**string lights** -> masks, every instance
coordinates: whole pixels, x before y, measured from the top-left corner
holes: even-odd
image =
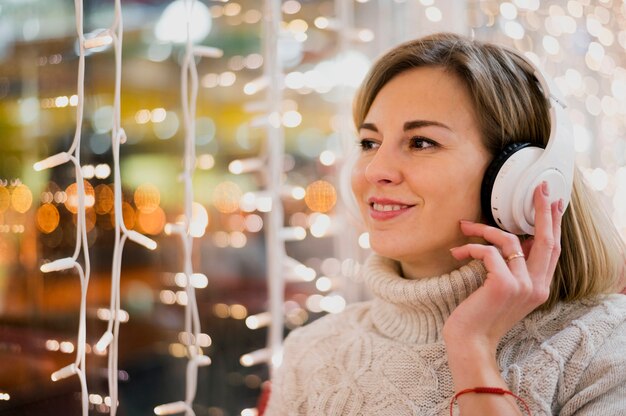
[[[85,53],[87,49],[92,48],[93,44],[85,39],[83,28],[83,7],[82,0],[75,0],[76,28],[78,37],[79,55],[76,102],[76,125],[73,142],[68,150],[49,157],[34,164],[33,168],[37,171],[53,168],[71,161],[74,165],[78,200],[75,249],[71,257],[62,258],[42,265],[40,270],[44,273],[56,272],[73,268],[78,272],[80,279],[81,291],[79,315],[79,323],[77,340],[76,357],[74,362],[52,373],[51,378],[53,382],[75,375],[79,377],[81,389],[81,406],[83,416],[88,416],[89,397],[86,376],[86,365],[85,361],[86,343],[86,298],[91,270],[86,225],[85,194],[85,185],[80,160],[82,123],[83,119],[84,97]],[[78,262],[78,258],[82,249],[84,267]]]
[[[233,161],[229,166],[230,173],[238,174],[261,170],[265,178],[265,189],[255,193],[246,193],[242,199],[242,207],[256,204],[256,208],[267,215],[265,232],[267,252],[267,272],[269,300],[269,311],[249,316],[246,320],[246,326],[252,330],[269,326],[267,347],[240,356],[240,363],[244,368],[267,362],[270,368],[270,378],[273,371],[282,362],[282,341],[287,305],[284,298],[284,282],[313,282],[317,276],[316,270],[286,255],[284,242],[303,240],[307,234],[305,228],[299,225],[284,227],[284,215],[281,197],[290,197],[296,200],[304,199],[308,207],[318,212],[311,217],[310,230],[313,237],[324,237],[331,227],[331,217],[321,213],[330,210],[336,202],[335,188],[330,183],[323,181],[315,182],[305,189],[287,185],[282,182],[285,156],[283,127],[294,127],[300,124],[301,116],[296,110],[285,111],[282,93],[283,85],[296,89],[304,87],[306,75],[294,72],[284,76],[279,51],[282,20],[280,1],[266,0],[264,4],[264,72],[262,76],[246,84],[243,91],[247,95],[252,95],[262,90],[266,91],[265,115],[252,119],[251,126],[266,128],[266,143],[263,156],[259,157]],[[327,297],[319,296],[320,311],[338,312],[345,307],[345,299],[335,294]],[[341,31],[345,44],[356,39],[352,24],[346,26],[328,24],[329,29]],[[306,40],[305,29],[296,29],[296,26],[307,26],[304,21],[297,19],[286,26],[293,29],[299,42]],[[346,1],[337,1],[338,13],[345,23],[352,18],[352,8],[344,8]],[[342,139],[347,150],[353,142],[348,127],[342,130]],[[335,164],[334,155],[327,152],[319,161],[328,166]],[[322,275],[321,288],[328,291],[332,286],[332,280]],[[289,318],[300,326],[306,319],[298,312]],[[260,198],[267,198],[269,202],[263,210],[258,204]],[[283,5],[282,10],[291,10],[299,2],[290,2],[294,4]],[[261,107],[255,103],[248,103],[247,108],[253,111]],[[339,238],[340,245],[344,245],[349,234]],[[346,111],[340,111],[340,115],[345,119],[350,121]],[[323,86],[318,85],[319,93],[325,91]],[[347,96],[338,106],[351,99]],[[241,414],[252,411],[254,409],[244,409]],[[315,76],[308,74],[312,81]]]
[[[263,48],[264,76],[267,80],[266,97],[266,111],[267,117],[265,151],[267,158],[267,167],[264,171],[266,190],[271,201],[271,209],[267,214],[265,237],[267,250],[267,267],[266,272],[268,281],[269,307],[271,318],[266,351],[261,350],[241,357],[240,363],[253,365],[258,362],[270,361],[270,375],[282,360],[282,342],[284,322],[284,283],[283,270],[286,259],[284,243],[288,238],[283,231],[284,215],[281,198],[283,184],[282,179],[284,168],[284,132],[279,120],[282,109],[282,69],[278,51],[281,17],[281,0],[265,0],[263,18],[264,43]]]
[[[194,45],[193,17],[195,0],[183,0],[186,23],[186,48],[181,70],[181,89],[182,109],[185,129],[184,168],[181,178],[185,188],[184,207],[184,224],[168,224],[166,232],[178,235],[182,243],[184,277],[183,281],[187,300],[185,304],[185,327],[184,338],[188,359],[186,371],[185,400],[160,405],[154,408],[155,415],[166,415],[184,412],[188,416],[195,415],[193,404],[197,390],[198,368],[211,365],[211,359],[202,352],[201,326],[195,291],[196,287],[206,287],[206,276],[194,272],[192,259],[194,238],[202,236],[208,223],[208,218],[198,221],[198,212],[205,212],[203,207],[202,210],[195,209],[192,178],[196,165],[196,111],[198,88],[198,75],[195,57],[220,58],[224,52],[217,48]]]
[[[94,347],[96,353],[104,354],[108,347],[108,383],[110,402],[110,416],[115,416],[118,405],[118,381],[119,327],[128,315],[126,311],[121,310],[120,299],[120,290],[122,255],[125,243],[128,239],[150,250],[156,249],[157,245],[155,241],[133,230],[129,230],[124,223],[122,204],[122,190],[120,164],[120,146],[128,140],[126,134],[121,125],[121,81],[122,59],[123,25],[122,13],[120,0],[116,0],[114,8],[114,20],[110,28],[99,33],[95,38],[89,39],[89,44],[95,47],[100,47],[113,44],[115,60],[115,74],[113,116],[111,134],[113,159],[114,191],[114,219],[115,235],[111,275],[110,307],[109,308],[107,328]]]
[[[474,36],[514,46],[532,59],[540,63],[550,74],[568,102],[568,111],[573,123],[574,144],[577,155],[577,164],[581,169],[585,180],[601,199],[621,234],[626,240],[626,156],[624,150],[623,126],[626,115],[626,32],[623,27],[626,14],[626,3],[610,1],[593,2],[573,0],[565,2],[540,2],[536,0],[515,0],[501,3],[478,1],[468,2],[468,22]],[[443,10],[444,14],[449,14],[451,10]]]

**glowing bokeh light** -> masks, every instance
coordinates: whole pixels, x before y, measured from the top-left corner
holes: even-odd
[[[160,201],[160,192],[156,186],[150,183],[146,183],[138,186],[134,193],[134,199],[135,205],[137,209],[143,212],[148,214],[154,211],[159,207]]]
[[[332,283],[331,279],[325,276],[320,276],[316,281],[316,288],[320,291],[324,292],[329,291],[332,287]]]
[[[97,214],[102,215],[109,213],[112,209],[114,205],[114,193],[110,185],[102,184],[95,187],[95,203],[94,208]]]
[[[263,220],[259,215],[253,214],[249,215],[245,217],[245,222],[244,222],[246,230],[253,233],[258,232],[262,229],[263,225]]]
[[[197,167],[202,170],[209,170],[213,168],[215,164],[215,160],[213,156],[210,154],[203,154],[197,157]]]
[[[295,0],[286,0],[282,5],[282,9],[283,13],[288,14],[295,14],[299,12],[301,8],[301,3]]]
[[[182,43],[187,40],[187,2],[182,0],[175,0],[166,7],[156,25],[154,30],[156,38],[161,41],[168,42]],[[205,38],[209,33],[211,29],[211,14],[207,6],[200,2],[195,2],[191,14],[190,31],[189,35],[192,42],[198,42]]]
[[[430,21],[434,22],[438,22],[441,21],[443,16],[441,11],[438,7],[434,6],[430,6],[432,7],[428,7],[425,11],[426,18]]]
[[[295,110],[291,110],[284,113],[282,117],[282,123],[285,127],[292,128],[296,127],[300,125],[302,121],[302,116],[299,112]]]
[[[242,196],[242,192],[240,188],[235,182],[225,181],[216,186],[213,192],[213,203],[218,211],[228,214],[236,212],[239,208],[239,202]]]
[[[316,212],[322,212],[322,213],[330,211],[336,203],[337,199],[337,194],[333,185],[328,182],[323,180],[312,182],[306,189],[305,202],[308,208]]]
[[[11,204],[13,208],[16,212],[23,213],[27,212],[30,208],[32,204],[33,199],[31,190],[24,184],[16,185],[11,194]]]
[[[229,309],[231,317],[238,320],[244,320],[248,315],[247,309],[244,305],[236,304],[232,304]]]
[[[38,208],[36,216],[36,223],[39,230],[45,234],[50,234],[58,227],[60,219],[60,215],[57,208],[53,204],[45,203]]]
[[[310,233],[315,237],[319,238],[324,237],[328,233],[332,223],[331,219],[328,215],[317,212],[311,215],[310,226]]]
[[[189,227],[189,231],[190,235],[197,238],[202,237],[205,233],[206,228],[209,223],[209,218],[208,213],[205,207],[199,203],[193,201],[192,208],[192,216]]]
[[[214,315],[220,318],[224,319],[229,317],[230,315],[230,310],[228,306],[228,305],[222,303],[218,303],[213,306],[213,311]]]
[[[258,22],[262,19],[263,15],[262,14],[259,10],[254,9],[250,9],[245,12],[245,13],[243,17],[244,22],[248,23],[249,24],[253,24]]]
[[[358,241],[359,246],[364,249],[368,249],[370,248],[369,233],[365,232],[366,233],[363,233],[359,236]]]
[[[139,209],[137,212],[137,224],[140,229],[145,233],[151,235],[157,235],[162,232],[166,222],[166,217],[165,213],[162,208],[157,206],[154,210],[147,212],[143,210]]]
[[[124,201],[122,204],[122,215],[125,227],[130,230],[134,229],[135,223],[135,211],[129,203]],[[115,212],[113,209],[110,213],[111,219],[111,224],[115,227]]]
[[[241,248],[245,246],[247,242],[247,238],[245,234],[239,231],[235,231],[230,233],[230,245],[234,248]]]
[[[331,313],[337,313],[341,312],[345,309],[346,305],[346,301],[341,295],[335,294],[336,295],[331,295],[323,297],[320,301],[320,308],[324,311]]]
[[[95,168],[94,173],[97,179],[105,179],[110,176],[111,172],[111,169],[109,165],[105,163],[101,164],[98,164]]]
[[[151,114],[150,110],[144,109],[140,109],[135,115],[135,120],[137,124],[145,124],[149,122],[151,118]]]
[[[65,189],[66,198],[64,202],[66,209],[70,212],[74,214],[78,214],[78,202],[77,183],[72,183]],[[91,184],[87,181],[84,181],[85,207],[93,207],[95,204],[95,191]]]
[[[91,231],[95,226],[96,222],[96,214],[94,209],[92,208],[86,208],[85,213],[85,228],[87,232]],[[77,225],[77,215],[74,215],[72,219],[73,223]]]
[[[336,161],[336,156],[334,152],[330,150],[323,150],[319,157],[320,163],[321,163],[325,166],[332,166]]]

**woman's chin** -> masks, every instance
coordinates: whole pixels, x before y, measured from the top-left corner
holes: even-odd
[[[404,249],[403,251],[401,246],[397,244],[391,244],[383,242],[370,241],[370,246],[372,251],[377,254],[383,257],[389,258],[394,260],[401,261],[407,258],[413,258],[420,254],[412,252],[406,253]]]

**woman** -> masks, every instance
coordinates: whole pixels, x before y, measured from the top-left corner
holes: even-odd
[[[624,415],[626,411],[626,297],[615,293],[624,262],[623,243],[609,221],[592,202],[579,175],[575,176],[570,206],[550,197],[551,189],[545,181],[533,191],[535,236],[521,238],[488,224],[480,202],[482,179],[491,160],[510,143],[527,142],[544,148],[550,134],[548,104],[529,64],[508,50],[453,34],[440,34],[399,45],[376,62],[357,97],[353,116],[359,132],[361,151],[352,173],[352,189],[369,234],[373,254],[365,264],[363,275],[374,299],[350,306],[342,314],[330,315],[291,333],[285,343],[283,365],[276,370],[267,415],[447,415],[453,412],[463,415]]]

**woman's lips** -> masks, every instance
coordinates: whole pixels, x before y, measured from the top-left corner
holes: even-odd
[[[413,205],[408,205],[395,202],[388,202],[372,201],[371,199],[369,206],[369,212],[372,219],[379,220],[387,220],[398,217],[413,208]]]

